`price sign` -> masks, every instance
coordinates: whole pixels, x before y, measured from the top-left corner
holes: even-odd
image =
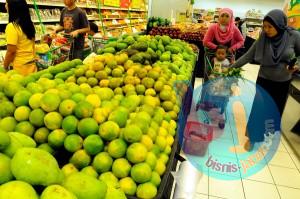
[[[105,6],[119,7],[120,5],[120,0],[104,0],[103,2]]]
[[[120,7],[123,8],[129,8],[130,4],[130,0],[120,0]]]
[[[141,8],[141,6],[143,2],[142,0],[132,0],[131,3],[131,8],[137,9]]]

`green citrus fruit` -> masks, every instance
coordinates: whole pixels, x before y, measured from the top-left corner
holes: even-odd
[[[35,131],[35,130],[34,126],[29,122],[27,121],[23,121],[19,123],[16,126],[14,131],[27,135],[31,137]]]
[[[46,93],[48,94],[44,94],[41,99],[40,105],[43,110],[47,112],[52,112],[58,109],[59,106],[61,101],[60,97],[58,95],[51,93]]]
[[[119,178],[124,178],[128,176],[130,172],[131,168],[131,164],[124,158],[119,158],[121,159],[116,159],[113,163],[112,167],[112,171],[115,176]]]
[[[15,96],[14,94],[13,101],[16,106],[27,106],[29,104],[29,100],[32,94],[32,93],[26,90],[20,90],[22,91],[18,91],[16,94]]]
[[[100,125],[99,130],[99,135],[105,140],[111,141],[112,140],[116,139],[119,135],[120,128],[119,128],[118,124],[112,121],[108,121]]]
[[[87,154],[85,150],[79,150],[75,152],[72,156],[69,162],[73,164],[75,164],[73,165],[77,167],[75,168],[81,169],[88,166],[89,165],[91,161],[91,157]]]
[[[105,182],[108,187],[118,188],[119,186],[118,178],[115,176],[114,176],[112,172],[106,172],[102,173],[99,177],[99,181],[100,180],[104,182]]]
[[[32,109],[36,109],[40,107],[41,101],[42,96],[43,98],[43,94],[41,93],[36,93],[32,95],[29,100],[29,104]]]
[[[126,154],[127,159],[132,163],[139,163],[145,161],[147,156],[147,149],[143,144],[139,143],[132,143],[128,148]]]
[[[67,134],[61,129],[57,129],[53,131],[48,135],[48,142],[51,147],[58,148],[62,147],[64,145],[64,141],[67,136]]]
[[[89,102],[85,101],[82,101],[80,102],[75,106],[74,111],[75,116],[79,119],[91,117],[93,114],[94,109],[93,104],[92,106]]]
[[[131,170],[131,176],[135,182],[140,183],[144,183],[150,181],[152,176],[152,171],[149,165],[145,163],[138,163],[133,166]]]
[[[62,101],[60,105],[59,106],[59,111],[62,116],[67,116],[72,114],[74,109],[76,105],[76,102],[70,99],[65,99],[67,100]]]
[[[59,129],[61,126],[63,118],[62,117],[58,112],[49,112],[51,113],[47,113],[44,118],[44,122],[46,127],[51,130]]]
[[[159,186],[161,182],[161,179],[159,174],[157,172],[153,171],[152,174],[152,176],[150,182],[156,186],[156,187],[160,187]]]
[[[35,109],[32,111],[31,112],[29,116],[29,120],[31,124],[32,124],[36,127],[40,127],[44,126],[44,118],[46,114],[45,113],[43,110],[38,108],[39,109]]]
[[[130,143],[139,142],[141,139],[143,134],[141,128],[140,130],[139,126],[135,125],[127,125],[124,130],[124,134],[123,135],[125,140]]]
[[[78,131],[81,136],[86,137],[93,134],[97,134],[98,130],[99,129],[98,124],[96,120],[92,118],[85,118],[81,120],[80,120],[78,124]]]
[[[84,148],[89,155],[95,155],[101,152],[104,148],[104,144],[100,136],[98,135],[88,135],[84,140],[83,144]]]
[[[129,177],[125,177],[127,178],[123,178],[119,181],[120,187],[120,189],[127,195],[134,196],[136,192],[137,186],[133,179]]]
[[[71,163],[69,163],[67,164],[62,167],[62,171],[65,177],[66,177],[72,174],[73,173],[78,172],[78,169]]]
[[[0,129],[0,151],[4,150],[10,143],[11,141],[10,142],[10,137],[7,132],[4,131]]]
[[[116,139],[112,141],[111,141],[108,146],[108,152],[111,157],[115,158],[119,158],[123,157],[126,153],[127,146],[126,142],[122,139]]]
[[[148,183],[140,184],[137,188],[137,190],[136,194],[138,198],[154,198],[157,194],[157,187],[150,182],[146,182]]]
[[[78,120],[75,116],[71,115],[70,115],[66,117],[65,117],[62,122],[62,129],[68,134],[75,134],[77,132]]]
[[[34,134],[34,139],[37,143],[42,144],[42,143],[46,143],[48,138],[49,132],[49,130],[47,128],[43,127],[38,129],[37,129]]]
[[[100,153],[94,157],[93,162],[92,164],[94,168],[95,168],[98,173],[103,173],[111,170],[112,164],[113,164],[113,160],[109,155],[107,152],[102,152]]]
[[[15,110],[14,115],[15,119],[20,122],[20,121],[24,121],[28,120],[31,110],[29,107],[25,106],[21,106],[19,107]]]
[[[83,139],[79,135],[75,134],[70,134],[72,135],[68,135],[65,139],[64,142],[64,146],[66,150],[73,153],[82,148],[83,143]]]

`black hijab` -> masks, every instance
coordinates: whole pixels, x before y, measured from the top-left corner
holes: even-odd
[[[276,9],[275,9],[271,11],[265,16],[264,21],[267,21],[272,24],[277,31],[278,33],[275,37],[271,38],[267,37],[264,31],[263,30],[257,42],[255,57],[255,61],[259,63],[263,66],[273,66],[278,65],[281,60],[283,54],[290,36],[290,31],[294,29],[287,26],[287,17],[282,10]]]

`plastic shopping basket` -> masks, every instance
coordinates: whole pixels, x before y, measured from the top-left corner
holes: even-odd
[[[183,149],[184,153],[191,155],[200,156],[205,156],[208,147],[213,138],[213,127],[209,125],[204,124],[197,121],[187,121],[187,123],[184,132],[184,138]]]

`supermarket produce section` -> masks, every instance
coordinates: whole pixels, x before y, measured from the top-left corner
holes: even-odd
[[[70,61],[66,61],[25,77],[18,74],[13,70],[6,73],[0,73],[0,89],[1,93],[0,112],[0,137],[1,165],[5,165],[0,176],[0,198],[18,198],[22,195],[26,195],[26,199],[39,198],[51,198],[67,194],[69,198],[87,199],[112,198],[163,198],[170,195],[173,180],[170,175],[170,171],[175,169],[176,164],[175,153],[179,151],[178,140],[179,131],[184,125],[188,112],[184,106],[189,103],[187,99],[191,100],[192,92],[191,86],[193,78],[193,72],[196,60],[196,55],[190,45],[180,40],[175,40],[167,36],[151,36],[147,35],[137,36],[124,35],[116,41],[109,42],[103,49],[98,50],[98,54],[92,54],[83,61],[77,59]]]

